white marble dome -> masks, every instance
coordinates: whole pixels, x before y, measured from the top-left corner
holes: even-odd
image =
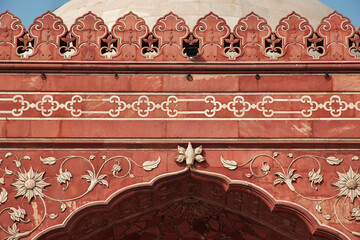
[[[71,26],[74,22],[76,18],[90,11],[101,17],[110,28],[118,18],[131,11],[144,18],[149,27],[153,27],[157,19],[171,11],[185,19],[186,23],[192,28],[196,23],[199,18],[212,11],[225,19],[228,25],[232,28],[237,23],[240,18],[253,11],[265,19],[273,29],[282,17],[284,17],[293,11],[307,18],[312,25],[316,28],[322,18],[326,16],[333,11],[333,10],[317,0],[72,0],[55,10],[54,13],[62,18],[67,26]]]

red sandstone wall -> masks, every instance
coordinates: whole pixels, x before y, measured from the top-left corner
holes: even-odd
[[[69,31],[55,15],[47,13],[36,19],[27,34],[17,18],[8,12],[0,16],[1,39],[0,84],[0,207],[1,237],[12,239],[77,239],[86,235],[88,239],[98,239],[100,235],[116,239],[120,236],[134,238],[135,231],[145,239],[160,233],[165,240],[180,236],[197,238],[200,233],[207,237],[225,233],[234,238],[240,234],[247,240],[255,235],[263,239],[274,239],[274,232],[284,234],[284,238],[353,239],[358,235],[360,182],[359,167],[359,94],[358,33],[346,18],[337,13],[326,16],[315,32],[304,19],[294,13],[283,19],[273,33],[260,16],[252,14],[240,20],[232,34],[224,21],[212,13],[199,20],[192,33],[179,16],[169,14],[160,19],[149,36],[149,28],[133,13],[123,17],[127,27],[139,22],[143,27],[135,32],[114,27],[110,32],[97,17],[90,13],[79,18]],[[205,215],[216,208],[219,222],[208,224],[226,226],[224,217],[229,211],[240,218],[230,217],[232,229],[219,228],[215,231],[198,227],[187,228],[194,219],[176,223],[176,236],[170,227],[165,230],[160,227],[150,234],[147,227],[134,228],[148,222],[146,214],[166,216],[175,202],[190,215],[189,197],[194,208],[205,203]],[[198,55],[193,61],[183,52],[185,42],[198,41]],[[243,29],[243,24],[258,26],[253,31]],[[57,28],[36,27],[42,24],[48,26],[57,21]],[[131,35],[136,43],[121,42]],[[89,27],[87,32],[75,26],[82,24]],[[174,23],[182,24],[183,28],[175,31]],[[211,30],[218,23],[222,29]],[[252,222],[244,227],[243,221]],[[177,217],[182,211],[175,210]],[[61,47],[68,48],[59,53]]]

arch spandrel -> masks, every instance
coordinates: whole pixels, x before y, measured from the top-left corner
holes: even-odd
[[[304,239],[347,239],[333,229],[322,226],[308,211],[301,207],[286,201],[277,201],[267,192],[251,183],[231,181],[224,176],[211,174],[194,170],[187,169],[176,173],[162,176],[146,186],[138,187],[133,187],[125,191],[120,191],[105,203],[93,203],[74,214],[63,225],[39,235],[39,239],[56,239],[60,237],[67,239],[95,239],[103,234],[117,239],[127,238],[140,239],[144,237],[156,237],[154,233],[165,239],[169,237],[181,237],[189,238],[199,236],[218,238],[226,237],[232,239],[238,239],[242,237],[257,236],[264,239],[289,239],[300,236]],[[200,190],[204,188],[216,190],[216,196],[208,199]],[[152,221],[159,221],[155,225]],[[226,200],[222,199],[221,193]]]
[[[355,170],[356,155],[349,159],[350,152],[339,154],[335,152],[317,151],[315,155],[305,155],[304,151],[294,151],[290,153],[286,151],[238,150],[211,150],[197,145],[188,144],[187,148],[180,146],[176,149],[121,151],[98,151],[89,156],[89,151],[71,151],[68,156],[60,157],[61,150],[42,151],[36,150],[30,151],[28,156],[21,156],[14,152],[5,153],[5,159],[10,162],[5,169],[1,198],[3,209],[2,220],[15,222],[10,226],[9,233],[10,237],[18,238],[30,236],[35,239],[55,239],[61,236],[71,239],[87,239],[113,227],[112,223],[120,223],[152,211],[164,211],[172,204],[185,204],[197,200],[202,204],[213,206],[230,212],[257,224],[260,229],[265,227],[271,232],[275,232],[287,239],[301,234],[316,239],[349,239],[341,230],[345,228],[349,235],[356,236],[356,204],[358,197],[355,188],[349,185],[353,182],[358,183],[359,174]],[[247,232],[229,230],[229,236],[241,235]],[[37,157],[41,166],[36,171],[33,167]],[[126,230],[121,234],[118,229],[115,237],[127,235]],[[137,234],[146,233],[145,228]],[[186,235],[190,230],[179,234]],[[205,213],[200,218],[207,218]],[[8,187],[15,191],[7,191]]]

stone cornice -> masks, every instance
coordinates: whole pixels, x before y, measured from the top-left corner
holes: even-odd
[[[135,73],[142,74],[170,74],[183,73],[214,74],[224,73],[241,74],[258,74],[291,73],[360,73],[360,62],[353,61],[333,62],[257,62],[252,63],[248,62],[215,62],[207,63],[195,62],[191,63],[175,62],[120,62],[117,61],[105,62],[96,61],[92,62],[71,61],[67,62],[55,61],[48,62],[32,61],[16,61],[4,62],[0,61],[0,73],[82,73],[91,74],[131,74]]]

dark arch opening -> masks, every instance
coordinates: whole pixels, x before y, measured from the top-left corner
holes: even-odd
[[[71,217],[62,227],[46,231],[37,239],[42,240],[52,240],[56,239],[69,240],[78,240],[163,239],[203,239],[270,240],[305,239],[317,240],[346,239],[342,234],[319,224],[313,216],[297,206],[289,203],[278,203],[270,196],[259,188],[243,183],[230,183],[224,178],[194,170],[188,170],[174,175],[170,175],[156,180],[153,184],[146,186],[138,186],[119,193],[108,204],[98,204],[84,208]]]

